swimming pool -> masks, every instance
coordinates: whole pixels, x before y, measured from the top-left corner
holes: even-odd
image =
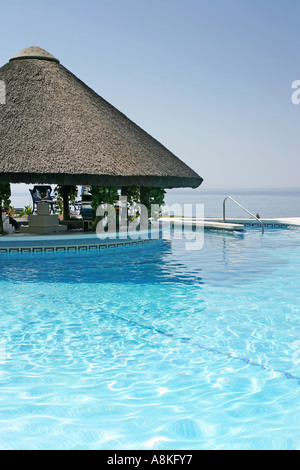
[[[241,235],[227,235],[223,233],[205,233],[204,249],[200,251],[186,251],[184,240],[162,241],[145,246],[98,254],[15,257],[1,259],[0,272],[1,321],[0,326],[0,447],[5,449],[298,449],[300,444],[299,413],[300,369],[300,333],[299,320],[300,298],[300,230],[269,230],[262,235],[260,230],[252,229]]]

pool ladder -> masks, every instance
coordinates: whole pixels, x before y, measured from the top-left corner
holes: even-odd
[[[262,231],[263,234],[264,232],[264,225],[262,221],[257,217],[240,204],[230,196],[228,196],[224,199],[223,204],[223,220],[224,224],[226,220],[225,217],[225,205],[227,200],[229,199],[245,211],[253,218],[257,220],[261,225]]]

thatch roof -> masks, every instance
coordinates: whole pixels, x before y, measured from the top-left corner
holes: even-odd
[[[0,106],[0,182],[23,183],[53,183],[65,185],[104,185],[125,186],[129,185],[175,187],[198,187],[203,179],[162,145],[92,90],[59,63],[57,59],[42,49],[34,47],[26,49],[17,55],[0,69],[0,80],[5,81],[6,95],[6,104]]]

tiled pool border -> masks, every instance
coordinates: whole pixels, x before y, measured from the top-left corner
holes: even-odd
[[[139,246],[163,240],[163,229],[161,228],[150,231],[141,232],[140,239],[122,238],[121,234],[116,234],[111,238],[102,240],[95,234],[74,233],[70,234],[46,236],[37,235],[35,236],[9,236],[0,238],[0,255],[26,255],[72,253],[88,253],[103,252],[115,249],[121,249]],[[270,221],[264,221],[265,228],[280,229],[300,229],[299,225],[277,221]],[[243,223],[244,228],[260,228],[260,224],[247,220],[234,220],[233,223]],[[208,231],[216,231],[223,232],[222,229],[210,227]]]
[[[118,234],[114,234],[107,238],[102,240],[95,234],[71,234],[47,236],[9,236],[0,238],[0,255],[30,255],[43,254],[66,253],[83,253],[102,252],[115,249],[123,249],[127,247],[134,247],[163,240],[159,229],[152,232],[141,232],[140,238],[133,239],[128,236],[124,238]]]

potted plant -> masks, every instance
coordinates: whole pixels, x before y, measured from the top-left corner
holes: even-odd
[[[29,205],[24,207],[23,211],[21,211],[20,216],[27,220],[28,220],[28,216],[32,214],[33,214],[33,210],[32,206]]]

